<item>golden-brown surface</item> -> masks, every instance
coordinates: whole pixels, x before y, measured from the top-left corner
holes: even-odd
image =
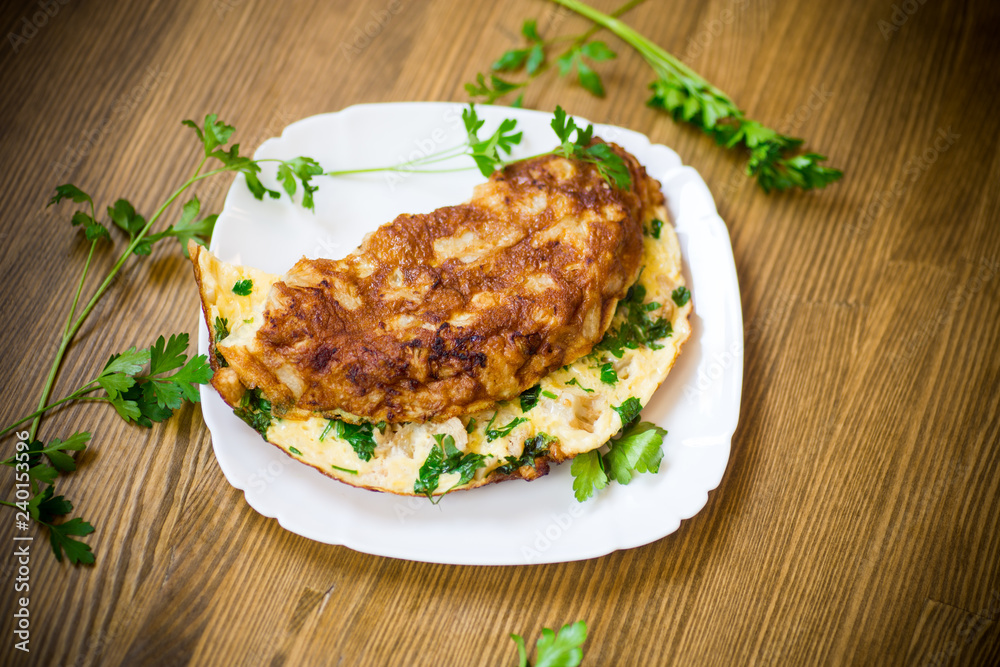
[[[755,118],[800,136],[846,171],[845,181],[821,194],[765,196],[741,173],[744,159],[643,105],[651,76],[642,61],[602,33],[620,57],[600,66],[609,97],[602,100],[546,73],[525,95],[525,105],[550,111],[557,104],[582,117],[632,128],[674,148],[708,182],[732,235],[744,310],[746,360],[741,418],[727,472],[701,512],[657,543],[588,561],[531,567],[449,567],[373,557],[298,537],[254,512],[221,475],[197,406],[151,431],[123,424],[106,405],[74,405],[42,421],[41,437],[63,437],[82,427],[94,434],[93,446],[58,487],[95,526],[96,567],[76,569],[47,556],[44,532],[32,532],[31,655],[12,656],[12,515],[0,507],[1,663],[74,665],[305,664],[379,665],[516,665],[510,631],[534,641],[541,627],[588,620],[587,665],[994,665],[1000,662],[1000,274],[1000,135],[995,130],[1000,94],[1000,6],[992,0],[908,2],[898,1],[650,0],[625,18],[728,92]],[[56,183],[75,182],[104,204],[126,195],[148,216],[194,170],[200,151],[179,121],[214,112],[237,127],[237,141],[252,148],[295,119],[361,102],[466,99],[461,85],[516,45],[522,18],[536,17],[542,35],[580,33],[586,25],[540,0],[267,3],[247,0],[152,2],[68,1],[15,52],[8,38],[40,11],[36,0],[0,4],[0,181],[1,423],[34,408],[88,247],[68,223],[72,207],[44,208]],[[61,397],[92,378],[110,355],[165,333],[198,330],[197,296],[188,264],[172,241],[126,269],[72,347],[54,394]],[[198,188],[204,210],[220,211],[228,180]],[[115,258],[103,249],[95,255],[91,288]],[[5,469],[0,486],[9,498],[14,477]],[[593,3],[610,12],[619,2]]]
[[[364,460],[325,416],[299,409],[290,410],[257,433],[288,455],[330,477],[353,486],[403,495],[415,495],[416,482],[438,436],[450,436],[459,451],[484,456],[483,464],[464,485],[459,474],[438,483],[437,492],[465,490],[507,479],[534,479],[548,472],[547,460],[561,462],[603,446],[624,425],[615,409],[631,397],[645,406],[667,376],[691,332],[692,300],[679,307],[670,296],[685,283],[679,240],[670,222],[663,222],[659,235],[641,234],[641,276],[634,284],[642,287],[647,317],[669,323],[669,333],[652,344],[621,350],[619,356],[599,349],[540,377],[536,402],[526,411],[518,397],[492,404],[475,413],[431,421],[382,424],[372,429],[372,455]],[[278,276],[223,262],[194,242],[188,244],[209,333],[209,356],[216,371],[211,383],[231,408],[241,408],[247,389],[234,369],[233,352],[252,340]],[[527,442],[541,438],[545,449],[508,476],[496,469],[522,457]],[[219,340],[214,336],[214,322],[244,323]],[[663,205],[649,207],[643,215],[663,221],[670,220]],[[610,326],[617,330],[627,318],[629,308],[618,308]],[[235,294],[231,286],[245,279],[254,283],[249,294]],[[616,372],[617,382],[602,382],[601,366],[607,365]],[[515,424],[505,435],[489,434],[490,423],[498,425]],[[659,190],[651,187],[642,199],[660,200]],[[222,367],[218,352],[225,352],[230,363]],[[336,414],[337,418],[358,421],[354,415]],[[238,346],[227,345],[238,338]]]
[[[618,302],[639,273],[643,226],[662,202],[659,186],[629,154],[616,148],[634,173],[631,190],[610,187],[592,164],[550,155],[512,164],[476,188],[471,201],[425,214],[402,215],[368,235],[359,249],[341,260],[302,259],[270,287],[263,315],[247,325],[237,322],[230,338],[215,345],[245,386],[260,388],[280,415],[297,408],[304,413],[345,411],[373,422],[441,421],[489,408],[498,401],[513,398],[552,371],[588,353],[605,332]]]

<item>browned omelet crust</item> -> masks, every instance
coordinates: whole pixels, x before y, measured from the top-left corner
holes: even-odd
[[[629,164],[633,186],[627,190],[610,187],[592,164],[551,155],[513,163],[476,188],[470,202],[419,215],[402,215],[367,236],[358,250],[341,260],[302,259],[270,289],[261,326],[246,345],[223,345],[221,350],[229,364],[228,384],[261,388],[279,414],[347,412],[370,421],[407,422],[440,421],[481,410],[522,393],[550,372],[590,352],[605,333],[617,305],[638,274],[642,248],[642,223],[648,210],[663,203],[658,183],[624,149],[611,145]]]

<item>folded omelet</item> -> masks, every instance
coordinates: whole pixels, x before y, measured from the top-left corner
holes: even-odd
[[[632,188],[611,188],[590,164],[551,155],[514,163],[478,187],[469,202],[419,216],[401,216],[367,236],[360,249],[342,260],[301,260],[283,277],[223,262],[193,243],[191,253],[210,336],[215,388],[235,412],[272,444],[327,475],[356,486],[393,493],[434,495],[511,478],[532,479],[546,473],[549,465],[598,448],[623,427],[624,406],[645,405],[666,376],[690,332],[688,318],[691,308],[682,276],[679,244],[667,217],[659,187],[631,155],[614,146],[631,169]]]

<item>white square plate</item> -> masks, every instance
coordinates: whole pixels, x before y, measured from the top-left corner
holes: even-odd
[[[686,280],[693,296],[692,334],[669,376],[643,411],[643,418],[669,430],[659,474],[638,476],[628,487],[613,484],[582,505],[574,499],[569,464],[555,466],[548,476],[532,482],[513,481],[447,495],[440,504],[359,489],[342,484],[287,456],[238,419],[209,385],[201,388],[202,409],[219,463],[230,484],[242,490],[253,509],[307,538],[377,555],[448,564],[506,565],[559,562],[590,558],[652,542],[676,530],[682,520],[697,514],[723,476],[739,414],[743,361],[743,330],[740,297],[728,231],[702,178],[669,148],[652,144],[642,133],[598,124],[594,134],[628,149],[663,186],[671,218],[680,239]],[[357,248],[366,233],[404,213],[420,213],[466,201],[483,178],[475,168],[446,174],[370,174],[316,179],[315,214],[283,199],[255,201],[240,175],[230,189],[210,247],[223,261],[242,263],[281,275],[303,256],[340,258]],[[386,166],[461,144],[465,138],[459,103],[392,103],[355,106],[298,121],[258,148],[255,158],[310,156],[328,170]],[[487,137],[503,118],[515,118],[524,135],[514,158],[550,151],[556,142],[549,113],[503,107],[477,106]],[[202,320],[198,349],[207,354],[208,333]],[[261,179],[276,190],[273,164]],[[466,166],[469,158],[435,166]]]

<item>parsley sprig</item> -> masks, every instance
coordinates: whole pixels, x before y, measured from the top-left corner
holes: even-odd
[[[438,487],[441,475],[456,473],[461,477],[455,486],[460,486],[471,481],[477,470],[485,465],[486,456],[474,453],[464,453],[456,447],[453,436],[442,434],[434,434],[436,445],[432,447],[425,461],[419,470],[417,479],[414,483],[414,493],[425,495],[434,503],[440,502],[440,497],[436,502],[433,496]]]
[[[574,478],[573,487],[576,499],[582,503],[613,481],[627,486],[638,473],[657,473],[663,456],[662,443],[667,431],[649,422],[639,422],[639,416],[642,406],[636,397],[630,397],[620,405],[611,407],[621,416],[622,428],[618,437],[610,439],[603,447],[580,455],[573,459],[571,471]]]
[[[611,326],[594,349],[608,351],[617,358],[622,358],[625,349],[636,349],[642,346],[655,350],[663,348],[657,341],[672,335],[672,322],[662,317],[651,318],[649,314],[662,308],[662,304],[656,301],[645,303],[647,289],[637,281],[628,291],[625,298],[617,305],[616,317],[620,324]]]
[[[842,178],[841,170],[820,165],[828,158],[816,153],[795,154],[803,143],[802,139],[787,136],[748,118],[730,97],[673,56],[620,20],[598,11],[578,0],[552,0],[613,33],[636,50],[658,76],[649,87],[654,92],[647,105],[667,112],[675,119],[690,123],[711,136],[719,145],[729,148],[741,146],[749,150],[750,156],[746,171],[748,175],[755,176],[760,186],[765,192],[786,190],[795,187],[805,190],[824,187]]]
[[[51,400],[54,384],[66,354],[77,333],[130,258],[150,255],[154,246],[168,237],[177,240],[186,256],[188,241],[207,245],[215,225],[217,215],[203,215],[198,197],[187,199],[175,221],[159,232],[151,231],[177,200],[199,181],[224,173],[236,172],[244,175],[246,184],[256,198],[282,196],[280,192],[266,187],[259,178],[262,162],[277,162],[277,181],[290,198],[301,188],[303,207],[313,209],[314,178],[323,172],[312,158],[301,157],[290,160],[255,160],[240,154],[238,143],[226,148],[235,129],[209,113],[201,126],[189,120],[183,122],[195,131],[204,153],[192,176],[177,189],[147,218],[123,197],[106,207],[106,219],[99,218],[93,197],[72,183],[57,186],[48,206],[70,201],[84,206],[70,217],[72,226],[79,227],[90,246],[61,333],[59,343],[34,412],[0,430],[2,437],[24,422],[32,422],[26,431],[17,435],[28,444],[29,469],[23,473],[31,484],[32,499],[24,502],[0,502],[25,512],[48,531],[54,555],[60,560],[64,553],[72,563],[92,563],[95,557],[90,547],[76,538],[91,534],[93,526],[79,517],[61,521],[73,508],[73,503],[54,492],[58,475],[76,470],[72,452],[83,451],[91,435],[80,431],[64,441],[53,439],[47,447],[36,438],[43,413],[72,401],[109,402],[123,419],[146,427],[169,418],[185,401],[198,401],[197,385],[210,381],[213,372],[203,355],[187,356],[188,334],[160,336],[152,346],[141,350],[133,347],[112,356],[91,381],[59,400]],[[98,245],[111,243],[114,230],[124,236],[125,246],[109,271],[84,302],[83,294]],[[22,461],[4,461],[21,471]],[[214,169],[203,171],[209,163],[219,163]]]
[[[518,667],[577,667],[583,659],[583,653],[582,646],[587,638],[587,624],[582,620],[575,623],[564,625],[557,633],[550,628],[542,628],[541,636],[536,643],[536,658],[534,663],[529,663],[524,637],[513,633],[509,636],[516,643],[519,659]]]
[[[513,162],[511,156],[514,149],[522,140],[522,132],[517,131],[517,120],[505,118],[490,135],[484,138],[479,135],[486,122],[479,117],[474,104],[470,103],[462,113],[463,124],[467,135],[465,141],[459,145],[394,165],[357,169],[324,171],[326,177],[381,172],[410,173],[448,173],[467,170],[469,166],[441,168],[435,165],[464,157],[471,158],[484,177],[489,177],[496,171],[502,169]],[[528,159],[554,154],[594,164],[603,178],[610,184],[627,189],[631,184],[630,174],[623,160],[604,143],[592,143],[594,126],[580,127],[557,105],[551,125],[561,144],[552,151],[522,159]]]
[[[631,188],[631,175],[622,158],[605,143],[591,143],[593,138],[593,125],[588,125],[585,129],[577,126],[574,119],[568,116],[560,105],[555,110],[551,126],[561,143],[553,152],[567,158],[573,158],[596,165],[601,177],[621,189]],[[575,138],[571,138],[575,132]]]
[[[462,113],[463,126],[466,132],[466,139],[462,144],[394,165],[357,169],[326,171],[325,176],[336,176],[380,172],[421,173],[448,173],[465,170],[469,167],[441,168],[429,166],[463,157],[471,157],[482,174],[487,177],[508,163],[506,159],[522,138],[522,133],[516,130],[517,122],[513,119],[504,119],[492,134],[484,138],[480,137],[480,133],[485,123],[478,115],[474,104],[470,104]]]
[[[828,158],[815,152],[800,152],[804,140],[783,134],[747,117],[731,98],[672,55],[617,18],[644,0],[631,0],[608,16],[577,0],[551,0],[589,19],[595,25],[581,36],[544,40],[538,33],[535,20],[526,21],[521,28],[527,46],[505,52],[491,67],[494,72],[512,73],[523,70],[528,76],[523,82],[511,81],[491,73],[488,86],[483,73],[477,76],[478,85],[466,84],[466,90],[471,98],[484,97],[490,104],[517,90],[522,91],[512,106],[519,107],[523,105],[523,89],[546,69],[550,52],[568,40],[573,44],[556,59],[560,74],[565,77],[575,70],[580,84],[593,95],[603,98],[605,91],[599,75],[586,61],[601,62],[615,57],[615,53],[602,41],[588,41],[598,30],[607,29],[639,53],[655,73],[656,78],[650,85],[653,94],[646,104],[671,115],[675,120],[693,124],[726,148],[743,148],[750,154],[745,173],[754,177],[764,192],[821,188],[842,178],[842,171],[820,164]]]
[[[526,48],[508,50],[490,66],[493,72],[513,73],[523,70],[528,78],[521,82],[510,81],[491,73],[492,90],[486,83],[484,74],[479,73],[475,84],[467,83],[464,87],[471,98],[482,97],[490,104],[516,90],[525,88],[549,67],[549,50],[570,43],[555,60],[560,76],[566,78],[576,71],[578,84],[597,97],[605,97],[605,90],[601,78],[591,64],[613,59],[618,56],[604,41],[589,39],[602,29],[597,25],[581,35],[546,40],[539,36],[536,19],[523,21],[521,33],[526,42]],[[614,12],[612,16],[620,16],[645,0],[631,0]],[[520,108],[523,103],[523,91],[511,105]]]

